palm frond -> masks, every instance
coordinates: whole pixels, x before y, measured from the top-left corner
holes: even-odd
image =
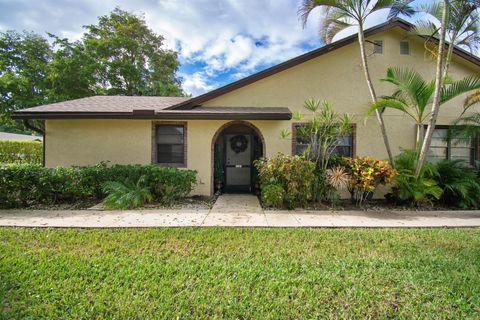
[[[480,89],[480,76],[476,75],[472,75],[464,78],[458,81],[455,81],[452,83],[443,87],[442,86],[440,103],[442,104],[462,94],[467,93],[476,89]]]
[[[480,89],[474,91],[468,96],[467,97],[464,102],[464,109],[467,109],[474,105],[478,103],[480,103]]]
[[[412,0],[398,0],[396,1],[389,1],[391,2],[390,11],[388,15],[388,19],[391,19],[396,17],[400,15],[400,14],[404,15],[408,17],[412,16],[417,11],[410,4],[414,1]],[[378,10],[377,8],[376,10],[372,10],[372,12]],[[379,1],[377,3],[381,1],[379,0]]]

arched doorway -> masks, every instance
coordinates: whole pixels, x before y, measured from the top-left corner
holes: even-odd
[[[225,124],[217,130],[212,140],[212,192],[241,192],[252,193],[257,191],[258,187],[258,183],[257,172],[253,165],[253,161],[261,157],[265,154],[265,141],[259,129],[252,124],[246,121],[233,121]]]

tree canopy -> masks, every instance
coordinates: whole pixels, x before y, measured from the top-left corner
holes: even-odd
[[[116,8],[110,14],[99,17],[97,24],[84,26],[86,31],[80,40],[73,42],[65,38],[61,38],[49,33],[46,37],[32,32],[18,32],[12,30],[0,33],[0,130],[18,132],[25,131],[24,127],[11,120],[10,116],[13,111],[47,103],[56,102],[96,95],[139,95],[162,96],[182,96],[181,81],[176,74],[179,67],[177,52],[164,48],[164,37],[153,32],[147,25],[144,17]]]

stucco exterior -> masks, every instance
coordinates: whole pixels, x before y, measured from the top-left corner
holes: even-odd
[[[356,155],[367,155],[381,159],[387,157],[376,118],[372,116],[366,118],[365,114],[370,104],[370,99],[361,68],[358,45],[353,43],[303,63],[205,102],[204,107],[288,107],[292,112],[299,111],[304,113],[303,102],[310,97],[331,101],[337,112],[353,114],[356,125]],[[64,120],[48,119],[46,123],[46,166],[87,165],[105,161],[122,164],[133,163],[144,164],[151,163],[152,136],[151,132],[153,119],[135,120],[96,120],[86,119]],[[419,37],[408,35],[406,31],[398,28],[372,35],[368,40],[384,40],[384,54],[373,54],[373,45],[368,44],[369,63],[372,77],[379,96],[391,93],[394,86],[377,81],[385,75],[387,67],[411,67],[418,71],[427,79],[434,79],[435,61],[426,55],[423,40]],[[187,121],[187,161],[189,169],[197,170],[199,182],[194,194],[210,195],[212,190],[212,139],[219,128],[230,120],[195,120],[174,119],[170,121]],[[397,153],[403,148],[413,148],[415,139],[415,127],[412,121],[400,112],[388,110],[384,116],[393,151]],[[265,140],[266,157],[271,157],[279,152],[291,154],[291,140],[280,138],[281,129],[291,130],[292,121],[282,120],[252,120],[251,123],[259,129]],[[463,96],[442,106],[437,124],[448,125],[461,113]],[[480,73],[480,67],[461,58],[455,57],[450,68],[451,76],[458,79],[472,73]],[[400,55],[400,40],[408,40],[410,44],[410,55]]]

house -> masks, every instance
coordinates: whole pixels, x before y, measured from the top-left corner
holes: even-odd
[[[338,152],[346,155],[359,156],[367,155],[381,159],[387,158],[378,123],[373,115],[364,121],[370,100],[361,65],[356,35],[352,35],[215,90],[193,98],[163,97],[98,96],[41,106],[18,111],[13,116],[18,119],[45,119],[45,166],[92,165],[104,161],[121,164],[144,164],[153,163],[197,170],[199,181],[194,194],[211,195],[214,191],[215,166],[224,171],[226,190],[252,190],[252,160],[261,156],[271,157],[279,153],[291,154],[302,150],[301,140],[296,137],[295,129],[298,124],[291,120],[292,112],[299,111],[304,113],[303,102],[310,97],[329,100],[337,112],[353,114],[355,123],[353,133],[344,139]],[[428,79],[434,79],[435,60],[425,54],[424,39],[409,32],[412,25],[402,20],[396,19],[366,30],[367,50],[371,73],[379,95],[392,93],[392,86],[374,80],[384,77],[388,66],[412,67]],[[461,112],[463,98],[459,97],[442,106],[430,156],[434,158],[462,158],[470,162],[479,157],[478,145],[466,144],[453,146],[442,139],[445,129]],[[396,110],[386,110],[384,116],[393,151],[397,153],[403,148],[414,148],[416,129],[411,120]],[[480,59],[461,49],[455,49],[450,74],[458,79],[473,73],[480,74]],[[289,139],[281,138],[283,128],[294,132]]]

